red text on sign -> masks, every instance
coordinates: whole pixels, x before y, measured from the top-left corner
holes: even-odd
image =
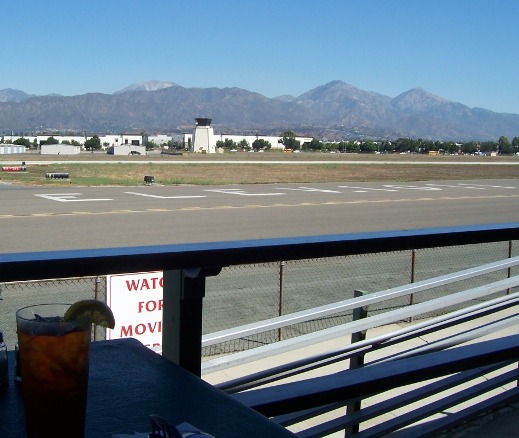
[[[144,311],[149,312],[158,311],[162,311],[163,305],[163,301],[164,300],[161,299],[157,300],[152,300],[145,302],[144,301],[138,302],[138,313],[142,313]]]
[[[128,291],[137,291],[150,290],[159,288],[163,288],[163,277],[153,277],[150,278],[126,280],[126,284]]]

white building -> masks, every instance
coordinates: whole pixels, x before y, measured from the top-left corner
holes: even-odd
[[[41,146],[40,153],[43,155],[73,155],[80,154],[81,148],[80,146],[69,145],[65,144],[42,144]]]
[[[123,144],[121,145],[112,146],[107,149],[108,154],[117,155],[146,155],[146,147],[143,145],[139,145]]]
[[[146,144],[147,140],[147,136],[140,134],[114,134],[109,135],[105,135],[99,136],[101,144],[103,149],[106,149],[115,146],[127,145],[136,146],[141,146]]]
[[[0,144],[0,155],[5,154],[11,154],[24,153],[27,151],[26,150],[25,146],[21,145],[5,144]]]

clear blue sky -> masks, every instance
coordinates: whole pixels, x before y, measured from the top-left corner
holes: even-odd
[[[185,87],[239,87],[271,97],[287,94],[298,95],[333,80],[340,80],[362,89],[378,92],[393,97],[414,87],[420,87],[435,95],[473,107],[480,107],[499,112],[519,113],[519,0],[203,0],[195,1],[153,0],[26,0],[1,2],[0,89],[13,88],[33,94],[51,94],[75,95],[91,92],[113,93],[132,84],[149,80],[169,81]]]

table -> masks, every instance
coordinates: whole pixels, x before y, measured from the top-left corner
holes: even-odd
[[[115,433],[149,432],[151,428],[149,414],[160,415],[175,425],[185,421],[218,438],[237,437],[295,437],[292,433],[230,397],[204,381],[150,350],[133,338],[93,342],[91,346],[90,373],[86,427],[86,437],[93,438],[110,437]],[[6,438],[23,436],[24,426],[23,406],[20,386],[12,381],[14,353],[9,351],[10,378],[9,387],[0,393],[0,437]]]

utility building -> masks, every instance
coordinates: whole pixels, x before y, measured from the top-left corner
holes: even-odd
[[[196,124],[193,132],[192,141],[191,151],[198,153],[216,153],[216,141],[215,143],[213,128],[211,127],[211,123],[212,119],[206,118],[196,118],[195,120]]]

